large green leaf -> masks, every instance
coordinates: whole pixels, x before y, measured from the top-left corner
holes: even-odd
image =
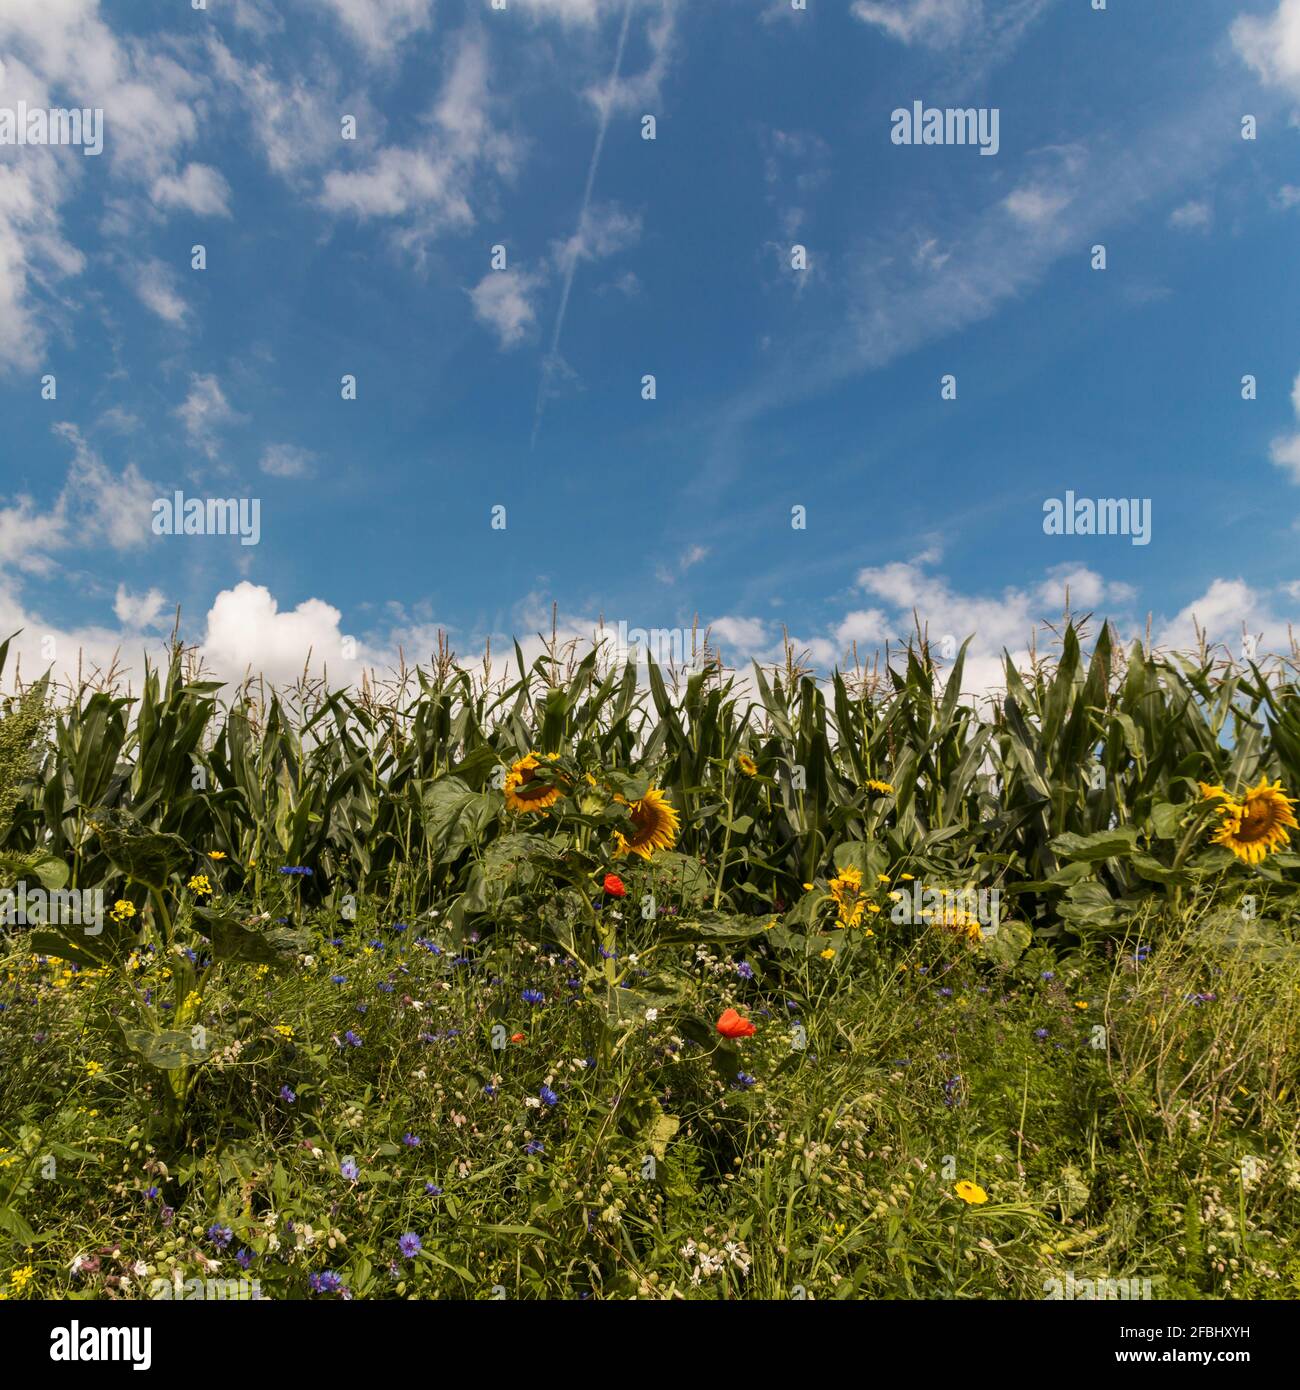
[[[261,964],[286,968],[293,964],[298,954],[308,949],[309,941],[302,933],[279,927],[264,929],[250,928],[212,909],[195,908],[195,916],[199,929],[211,940],[213,959]]]

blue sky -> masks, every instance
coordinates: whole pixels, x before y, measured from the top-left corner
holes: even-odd
[[[1067,583],[1076,607],[1180,644],[1198,623],[1230,645],[1246,630],[1281,648],[1300,605],[1300,326],[1295,315],[1300,204],[1300,0],[1186,0],[1176,5],[1090,0],[712,0],[505,0],[209,0],[200,12],[168,0],[0,0],[0,105],[101,107],[105,149],[0,147],[0,636],[23,627],[24,670],[136,655],[169,629],[179,603],[185,635],[221,674],[300,669],[308,647],[336,673],[427,656],[439,627],[465,655],[549,628],[553,600],[564,632],[583,636],[598,618],[650,629],[705,624],[730,662],[775,654],[783,624],[821,666],[908,633],[914,609],[933,635],[974,636],[975,681],[1061,610]],[[260,499],[261,538],[153,535],[151,504],[174,494]],[[891,112],[913,104],[998,110],[998,151],[891,143]],[[1044,535],[1043,504],[1066,494],[1150,499],[1152,537]]]

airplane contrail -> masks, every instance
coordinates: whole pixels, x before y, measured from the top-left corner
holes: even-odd
[[[614,97],[614,87],[619,77],[634,0],[627,0],[608,88],[608,97],[601,109],[594,149],[589,166],[573,244],[566,264],[560,303],[553,331],[550,349],[543,361],[529,450],[535,446],[544,410],[547,382],[557,358],[563,325],[579,255],[579,242],[587,215]]]

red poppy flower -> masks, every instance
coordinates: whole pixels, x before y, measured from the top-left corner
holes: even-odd
[[[752,1036],[756,1033],[756,1026],[750,1021],[744,1018],[733,1008],[727,1008],[717,1020],[716,1027],[717,1032],[727,1038],[734,1039]]]
[[[622,881],[617,875],[607,874],[603,881],[604,892],[613,897],[621,898],[626,896],[626,888]]]
[[[525,1034],[521,1032],[517,1032],[511,1036],[510,1040],[512,1043],[521,1044],[526,1042],[526,1038]]]

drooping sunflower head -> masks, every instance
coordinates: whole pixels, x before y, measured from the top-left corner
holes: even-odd
[[[619,856],[634,854],[648,861],[656,850],[671,849],[676,841],[679,828],[678,814],[668,801],[665,792],[650,787],[642,798],[630,804],[631,833],[627,836],[621,831],[614,832],[615,852]]]
[[[1270,784],[1265,775],[1256,786],[1245,791],[1239,801],[1232,800],[1218,787],[1209,790],[1224,797],[1224,819],[1212,838],[1213,842],[1222,845],[1246,863],[1257,864],[1269,854],[1282,848],[1289,843],[1289,828],[1299,828],[1293,811],[1294,799],[1286,795],[1279,780]]]
[[[875,779],[869,779],[866,785],[870,791],[884,795],[892,794],[895,790],[891,783]]]
[[[757,775],[758,769],[756,762],[747,755],[742,753],[738,756],[737,763],[739,770],[744,776],[752,778]]]
[[[537,778],[536,771],[542,761],[537,753],[531,752],[513,763],[503,785],[504,794],[507,807],[514,812],[543,812],[562,798],[563,792],[559,786]]]

